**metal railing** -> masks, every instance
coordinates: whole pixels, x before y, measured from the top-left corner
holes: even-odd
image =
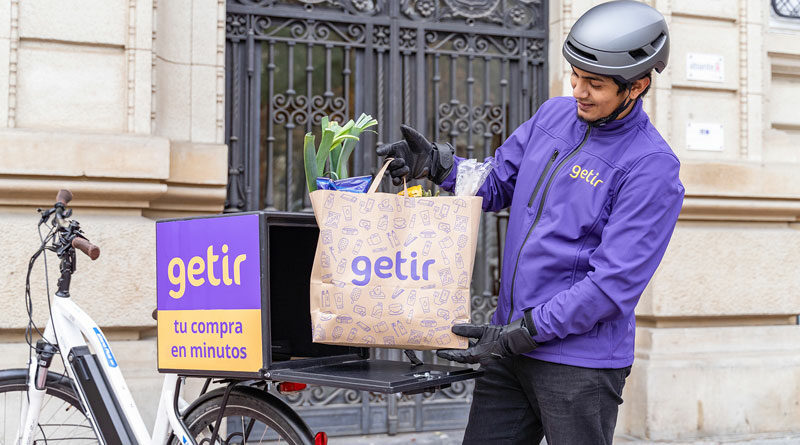
[[[777,15],[785,18],[800,19],[800,0],[771,0],[771,4],[772,8]]]

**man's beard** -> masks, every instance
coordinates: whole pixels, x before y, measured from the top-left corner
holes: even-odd
[[[605,126],[609,122],[616,120],[619,114],[626,109],[635,102],[635,99],[630,101],[626,98],[623,102],[619,104],[617,108],[610,114],[606,116],[593,120],[589,120],[583,117],[579,114],[579,110],[576,103],[576,115],[578,119],[582,122],[586,123],[590,126],[596,127]]]

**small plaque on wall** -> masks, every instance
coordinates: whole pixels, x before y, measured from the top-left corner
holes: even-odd
[[[714,123],[705,123],[687,122],[686,137],[687,148],[690,150],[711,151],[722,151],[724,146],[723,125]]]
[[[688,53],[686,64],[686,79],[689,80],[724,83],[724,58],[722,55],[712,54]]]

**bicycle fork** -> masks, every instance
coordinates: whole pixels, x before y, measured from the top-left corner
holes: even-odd
[[[42,402],[46,391],[46,382],[47,374],[51,361],[57,350],[54,346],[53,330],[51,322],[48,322],[43,338],[37,342],[36,357],[32,357],[28,364],[28,376],[27,381],[28,385],[27,398],[23,400],[19,426],[18,426],[16,442],[19,445],[26,445],[30,444],[37,425]]]

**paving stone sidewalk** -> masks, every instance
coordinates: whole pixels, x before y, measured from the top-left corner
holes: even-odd
[[[383,435],[352,436],[331,438],[327,442],[331,445],[404,445],[408,444],[417,445],[460,445],[464,434],[464,430],[452,430],[448,431],[442,431],[419,433],[401,433],[393,436]],[[733,437],[717,440],[688,441],[680,442],[647,441],[619,435],[614,440],[614,444],[631,445],[758,445],[800,445],[800,435],[787,436],[783,435],[767,436],[756,439],[743,437],[739,438]],[[547,445],[543,440],[542,445]]]

